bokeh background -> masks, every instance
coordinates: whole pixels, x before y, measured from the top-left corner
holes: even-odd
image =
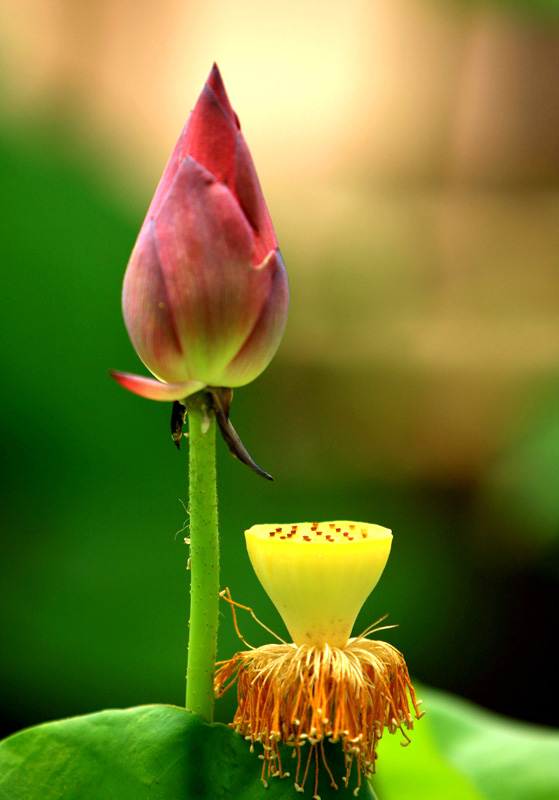
[[[0,420],[2,449],[0,701],[3,733],[49,719],[110,707],[183,702],[188,610],[186,503],[187,447],[178,454],[169,437],[170,407],[130,396],[109,379],[107,369],[141,370],[120,318],[120,287],[128,256],[163,167],[214,60],[218,62],[255,160],[290,275],[292,300],[286,335],[277,357],[262,377],[236,393],[231,418],[252,454],[277,480],[269,485],[232,459],[221,442],[218,452],[223,585],[281,634],[284,626],[251,572],[241,532],[254,523],[348,518],[376,522],[394,529],[393,554],[383,577],[357,621],[358,631],[387,612],[398,627],[385,635],[405,653],[414,676],[511,716],[550,725],[557,719],[552,656],[559,575],[559,23],[556,4],[434,0],[235,0],[142,0],[8,0],[0,9],[0,153],[3,347]],[[225,606],[219,652],[226,658],[239,647]],[[245,636],[256,645],[269,639],[250,619],[240,617]],[[233,697],[220,701],[218,718],[231,718]]]

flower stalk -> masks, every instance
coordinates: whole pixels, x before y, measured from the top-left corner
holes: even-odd
[[[214,703],[213,682],[217,644],[219,589],[219,553],[215,451],[216,421],[232,454],[262,477],[273,479],[254,463],[228,418],[233,389],[251,382],[266,368],[277,350],[285,327],[289,298],[287,274],[252,158],[218,69],[214,64],[193,110],[176,143],[147,212],[128,263],[123,283],[122,304],[126,327],[135,350],[153,377],[112,370],[111,375],[123,388],[148,399],[172,403],[171,439],[179,449],[185,412],[189,417],[191,600],[186,699],[186,707],[211,723]]]
[[[216,431],[216,419],[207,395],[202,391],[185,400],[189,425],[189,495],[191,574],[189,634],[186,694],[186,708],[198,714],[208,722],[213,722],[214,696],[214,675],[217,647],[219,588],[219,552],[215,449]]]

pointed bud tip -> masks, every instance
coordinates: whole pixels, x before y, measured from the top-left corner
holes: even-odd
[[[223,78],[216,62],[214,61],[206,82],[214,89],[218,86],[224,88]]]

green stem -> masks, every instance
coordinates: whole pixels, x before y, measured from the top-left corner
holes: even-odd
[[[189,423],[189,488],[191,579],[189,636],[186,693],[186,708],[198,714],[208,722],[213,722],[214,696],[214,674],[217,646],[219,587],[219,551],[215,452],[216,420],[207,396],[202,391],[186,400]]]

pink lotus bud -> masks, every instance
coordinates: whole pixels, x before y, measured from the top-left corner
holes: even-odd
[[[179,400],[206,387],[238,387],[251,381],[263,371],[277,350],[285,326],[288,304],[288,285],[286,272],[256,172],[236,116],[229,102],[218,68],[215,64],[173,151],[151,203],[128,264],[123,285],[123,311],[127,330],[139,357],[158,380],[122,373],[112,373],[118,382],[126,388],[151,400]]]

